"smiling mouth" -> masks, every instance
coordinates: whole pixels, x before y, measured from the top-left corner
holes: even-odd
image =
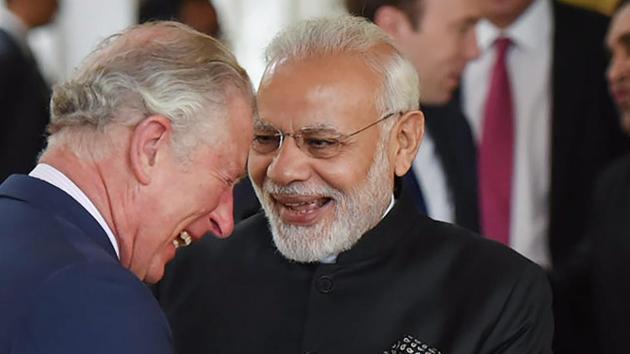
[[[192,242],[192,238],[188,232],[186,231],[182,231],[172,242],[176,249],[180,247],[185,247],[191,244]]]
[[[320,196],[273,195],[273,200],[279,208],[279,214],[281,218],[285,223],[299,225],[311,225],[319,221],[326,213],[334,203],[334,199],[330,197]]]
[[[285,208],[289,209],[294,212],[300,214],[304,214],[312,211],[322,207],[328,203],[333,199],[324,197],[313,200],[309,201],[295,202],[279,202],[279,204]]]

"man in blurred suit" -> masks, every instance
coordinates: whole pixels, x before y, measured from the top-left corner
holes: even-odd
[[[179,23],[167,22],[134,27],[104,41],[67,81],[55,86],[52,98],[48,145],[35,168],[27,175],[11,175],[0,188],[0,354],[172,353],[171,331],[157,302],[143,282],[155,283],[162,277],[165,263],[174,257],[177,246],[199,239],[208,231],[219,237],[228,237],[232,230],[232,187],[243,174],[252,137],[253,91],[248,76],[228,50],[214,39]]]
[[[543,270],[508,248],[454,225],[438,222],[418,213],[409,195],[394,196],[394,179],[408,173],[423,136],[423,113],[418,110],[420,95],[416,68],[398,51],[388,35],[364,18],[347,16],[304,21],[282,31],[266,50],[267,66],[258,91],[258,113],[254,125],[254,136],[247,167],[264,211],[240,223],[230,240],[205,239],[180,253],[156,291],[173,328],[176,350],[182,353],[324,353],[447,353],[451,354],[530,353],[550,354],[553,328],[550,292]]]
[[[421,105],[426,118],[426,132],[421,149],[415,159],[411,171],[404,177],[402,191],[414,198],[421,212],[437,220],[452,222],[475,231],[479,229],[475,146],[470,129],[456,102],[448,104],[459,84],[461,75],[467,62],[479,56],[474,26],[480,16],[479,2],[475,0],[345,0],[346,6],[351,14],[365,17],[376,24],[392,37],[397,48],[414,64],[422,83]]]
[[[590,231],[592,245],[592,280],[594,301],[593,305],[596,333],[599,339],[598,347],[601,354],[620,354],[628,352],[627,340],[630,333],[630,279],[627,274],[630,266],[630,155],[626,155],[606,169],[598,181],[595,197],[593,218]],[[626,2],[618,11],[614,17],[607,36],[606,45],[611,54],[611,61],[608,70],[608,79],[611,93],[617,104],[625,132],[630,136],[630,3]]]
[[[0,8],[0,105],[3,117],[0,126],[0,182],[13,173],[26,173],[35,165],[37,156],[45,145],[45,128],[48,123],[48,114],[49,89],[42,76],[27,42],[27,35],[29,30],[49,23],[55,15],[58,5],[58,0],[6,0],[7,9]]]
[[[466,68],[462,90],[463,104],[478,146],[479,195],[481,208],[481,233],[509,245],[519,252],[553,272],[555,289],[557,348],[558,353],[589,351],[589,332],[580,333],[581,306],[573,306],[580,296],[564,278],[563,269],[572,261],[570,256],[585,234],[595,179],[603,167],[628,147],[618,125],[616,112],[608,94],[604,75],[607,62],[603,44],[608,22],[604,16],[552,0],[482,0],[485,19],[478,24],[478,37],[482,55]]]

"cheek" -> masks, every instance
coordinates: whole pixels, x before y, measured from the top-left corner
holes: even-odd
[[[266,176],[267,170],[273,158],[269,157],[261,156],[256,153],[250,153],[247,166],[248,166],[248,173],[254,184],[261,186]]]
[[[323,163],[314,167],[315,173],[326,183],[332,187],[346,193],[364,181],[367,177],[372,161],[361,157],[356,157],[328,163]]]

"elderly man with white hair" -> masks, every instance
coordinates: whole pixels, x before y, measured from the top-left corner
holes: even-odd
[[[232,187],[245,171],[247,155],[252,138],[253,92],[248,76],[225,47],[212,38],[179,24],[166,22],[149,24],[130,29],[104,42],[67,81],[55,87],[51,104],[52,113],[48,146],[30,175],[11,175],[0,187],[0,349],[0,353],[13,354],[44,353],[169,354],[173,349],[169,326],[155,299],[143,282],[154,283],[162,277],[165,263],[174,257],[177,246],[199,239],[209,231],[220,237],[228,237],[232,230]]]

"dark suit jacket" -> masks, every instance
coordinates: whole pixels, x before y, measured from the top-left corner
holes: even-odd
[[[478,187],[476,149],[471,130],[459,106],[455,101],[443,106],[424,106],[422,110],[425,114],[426,130],[432,137],[438,157],[442,165],[455,210],[455,223],[475,232],[479,232]]]
[[[592,250],[592,290],[594,297],[593,307],[595,311],[594,321],[599,339],[599,346],[601,354],[620,354],[628,352],[627,340],[630,333],[630,279],[627,274],[630,267],[630,155],[626,155],[606,170],[598,181],[595,199],[595,210],[590,234],[593,245]]]
[[[46,182],[26,176],[13,175],[0,186],[0,308],[0,353],[6,354],[131,353],[172,353],[171,336],[167,321],[148,288],[120,264],[105,232],[91,215],[69,195]]]
[[[26,56],[14,40],[4,31],[0,29],[0,108],[2,112],[2,119],[0,119],[0,183],[12,173],[28,173],[35,165],[37,156],[45,145],[45,128],[49,121],[49,89],[41,75],[33,58]]]
[[[284,259],[274,247],[265,216],[258,214],[241,223],[231,238],[223,241],[206,238],[179,253],[156,292],[173,328],[176,351],[180,353],[291,353],[382,353],[408,335],[431,347],[450,354],[491,353],[550,353],[552,332],[551,295],[544,273],[534,264],[506,248],[453,225],[437,222],[416,213],[414,204],[402,199],[374,229],[366,233],[352,249],[339,255],[336,264],[301,264]]]

